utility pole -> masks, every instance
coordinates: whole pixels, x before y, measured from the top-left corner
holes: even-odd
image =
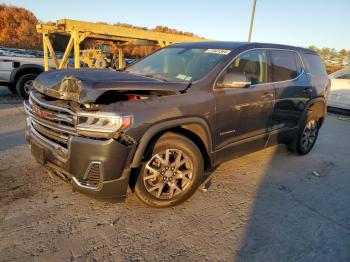
[[[254,20],[256,5],[256,0],[254,0],[253,8],[251,17],[250,26],[249,34],[248,38],[248,42],[251,42],[252,31],[253,29]]]

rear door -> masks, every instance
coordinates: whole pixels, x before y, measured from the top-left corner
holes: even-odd
[[[295,51],[290,50],[270,49],[269,51],[271,62],[271,80],[274,84],[275,94],[275,106],[272,119],[273,123],[272,130],[275,130],[283,128],[292,128],[297,126],[306,104],[312,96],[313,90],[304,71],[303,64],[299,54]]]

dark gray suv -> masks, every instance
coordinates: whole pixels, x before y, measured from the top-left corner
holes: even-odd
[[[125,199],[128,185],[145,204],[158,207],[168,207],[179,203],[189,198],[203,181],[205,171],[210,170],[226,160],[277,144],[286,144],[289,150],[301,155],[307,154],[314,145],[326,114],[327,99],[330,83],[319,56],[313,51],[295,47],[271,44],[228,42],[200,42],[177,44],[161,49],[122,71],[81,69],[77,70],[53,70],[40,74],[34,82],[35,90],[31,92],[29,101],[24,103],[27,114],[27,138],[31,145],[31,152],[39,162],[71,181],[75,189],[103,199]]]

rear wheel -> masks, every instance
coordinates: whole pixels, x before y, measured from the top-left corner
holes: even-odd
[[[204,166],[202,155],[197,146],[189,139],[181,135],[172,133],[167,133],[160,138],[152,148],[149,148],[147,159],[142,165],[135,187],[135,194],[140,200],[148,205],[155,207],[166,207],[173,206],[182,202],[189,198],[195,191],[203,180]]]
[[[36,77],[38,75],[34,74],[27,74],[22,76],[18,79],[18,80],[16,84],[16,89],[17,93],[21,98],[26,100],[29,98],[29,94],[33,87],[33,81]]]
[[[304,155],[310,152],[314,145],[315,145],[318,135],[319,130],[319,126],[318,121],[311,115],[313,114],[309,114],[307,118],[303,127],[299,130],[298,135],[293,142],[287,145],[287,147],[291,152],[296,153],[300,155]]]

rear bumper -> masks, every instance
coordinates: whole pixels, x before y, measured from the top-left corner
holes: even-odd
[[[136,145],[129,147],[121,144],[113,139],[103,141],[80,137],[71,137],[67,149],[51,141],[36,131],[31,124],[30,116],[27,120],[26,138],[31,146],[32,154],[38,162],[60,174],[68,178],[73,186],[74,190],[99,198],[111,200],[125,200],[129,179],[130,170],[129,165]]]

